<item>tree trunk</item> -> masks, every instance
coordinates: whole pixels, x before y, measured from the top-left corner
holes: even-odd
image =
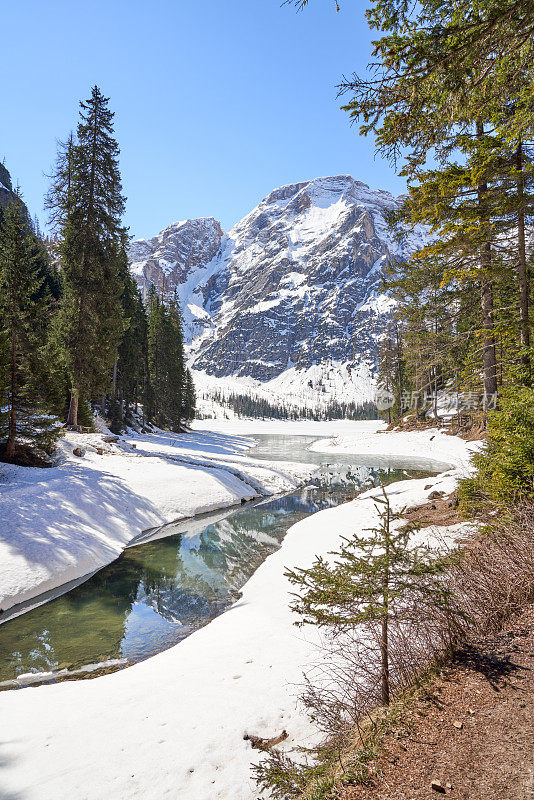
[[[381,638],[381,701],[383,706],[388,706],[390,701],[389,668],[388,635],[388,620],[386,616],[382,621]]]
[[[456,417],[458,426],[460,429],[460,424],[461,420],[460,413],[459,389],[459,384],[458,375],[457,371],[455,371],[455,385],[456,407]]]
[[[77,426],[79,395],[80,385],[84,376],[84,360],[82,355],[84,344],[82,333],[85,318],[86,288],[88,276],[87,253],[88,238],[94,212],[94,206],[96,171],[97,132],[98,118],[98,113],[95,106],[93,118],[93,134],[91,168],[89,197],[83,237],[81,260],[81,275],[83,276],[84,284],[79,296],[77,316],[73,374],[73,385],[67,421],[67,425]]]
[[[400,415],[402,420],[402,411],[401,407],[402,403],[403,383],[402,364],[402,349],[398,326],[396,322],[395,325],[396,354],[397,364],[397,370],[398,392]]]
[[[8,438],[6,446],[6,458],[13,458],[15,454],[16,436],[16,425],[17,421],[16,408],[17,402],[16,379],[16,366],[17,336],[13,331],[11,345],[11,390],[10,395],[11,405],[9,419]]]
[[[77,386],[73,386],[71,393],[71,397],[67,421],[67,425],[72,426],[77,426],[78,422],[77,420],[78,414],[79,394],[79,390]]]
[[[487,271],[483,270],[483,274],[481,280],[481,318],[483,334],[483,362],[484,384],[484,392],[488,399],[497,394],[497,375],[496,352],[494,329],[493,296],[493,288],[491,279],[488,275]],[[491,265],[491,253],[489,256],[489,262]]]
[[[529,297],[529,288],[525,234],[524,191],[523,157],[522,150],[522,143],[519,142],[516,152],[518,209],[517,229],[518,239],[518,263],[519,297],[521,344],[523,350],[522,361],[526,373],[525,378],[525,383],[530,386],[531,378],[531,370],[529,350],[530,344]]]
[[[390,507],[388,498],[385,496],[386,501],[385,510],[385,568],[383,576],[382,595],[383,613],[381,625],[381,638],[380,642],[381,660],[381,701],[384,706],[388,706],[390,701],[389,649],[388,640],[389,606],[389,589],[390,571],[389,567],[390,549]]]
[[[481,323],[483,335],[483,357],[484,391],[489,403],[490,398],[497,394],[497,376],[496,353],[494,329],[494,312],[492,274],[491,234],[489,227],[488,211],[483,207],[488,188],[486,182],[482,182],[477,185],[480,213],[480,221],[485,240],[481,247],[480,253],[481,287]],[[483,123],[477,119],[476,128],[477,139],[482,139],[484,132]]]
[[[432,368],[433,376],[433,413],[435,421],[439,421],[438,410],[438,367],[436,363]],[[438,320],[435,316],[434,323],[434,333],[436,341],[438,341],[439,329]]]

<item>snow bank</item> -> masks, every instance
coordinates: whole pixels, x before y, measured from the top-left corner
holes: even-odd
[[[373,434],[380,430],[385,430],[386,426],[385,422],[378,420],[352,421],[346,420],[320,421],[304,420],[244,419],[233,417],[224,420],[219,418],[200,420],[193,423],[194,429],[207,430],[215,432],[237,433],[248,436],[256,434],[299,435],[306,436],[327,437],[342,436],[344,440],[357,441],[364,435]]]
[[[173,648],[128,669],[95,680],[38,687],[0,693],[0,715],[3,731],[1,797],[25,800],[120,800],[177,798],[191,800],[256,800],[258,793],[250,779],[250,763],[263,757],[242,739],[245,733],[269,737],[288,730],[288,746],[313,743],[317,734],[295,701],[306,665],[317,660],[319,639],[313,629],[304,633],[295,627],[288,606],[290,588],[284,576],[285,568],[310,565],[316,555],[337,548],[341,537],[373,526],[378,520],[373,490],[346,504],[313,515],[291,527],[280,550],[269,556],[244,587],[242,598],[229,610]],[[388,491],[395,511],[426,501],[431,490],[451,491],[466,466],[471,445],[440,435],[432,448],[439,460],[455,465],[445,475],[393,484]],[[381,454],[390,447],[411,447],[413,452],[428,455],[429,433],[404,434],[374,434],[370,440]],[[321,445],[342,450],[357,443],[342,439]]]
[[[404,431],[382,432],[378,435],[371,430],[362,429],[358,432],[336,431],[334,435],[328,439],[315,442],[310,448],[313,452],[354,454],[361,455],[385,455],[403,457],[421,457],[460,468],[464,471],[469,470],[470,454],[478,447],[478,443],[468,444],[460,438],[446,434],[443,430],[430,428],[422,431]]]
[[[257,462],[244,455],[254,442],[243,437],[207,432],[177,435],[162,432],[148,435],[129,435],[112,444],[101,434],[68,434],[59,442],[60,464],[47,470],[4,465],[0,466],[0,610],[11,610],[2,620],[18,613],[31,601],[36,604],[46,599],[51,591],[91,573],[114,560],[141,531],[195,515],[231,506],[254,497],[292,490],[306,479],[313,467],[304,465],[271,465],[267,462]],[[86,451],[82,459],[73,455],[73,447],[81,447]]]

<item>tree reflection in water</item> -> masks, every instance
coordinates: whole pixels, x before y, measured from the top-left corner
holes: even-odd
[[[231,604],[246,581],[267,556],[278,548],[290,526],[308,515],[351,499],[360,491],[383,480],[388,482],[414,476],[414,471],[382,469],[348,463],[336,464],[323,463],[310,486],[286,495],[231,511],[216,523],[208,524],[201,532],[186,531],[128,549],[117,560],[84,583],[61,597],[0,626],[0,681],[10,680],[22,673],[68,668],[72,669],[110,659],[125,658],[130,662],[139,661],[175,644],[218,614]]]

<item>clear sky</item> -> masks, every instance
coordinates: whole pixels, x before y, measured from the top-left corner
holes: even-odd
[[[95,82],[111,100],[121,152],[121,169],[127,201],[126,222],[135,236],[151,236],[173,221],[189,217],[214,216],[228,229],[277,186],[322,175],[348,173],[374,187],[401,193],[405,186],[388,165],[374,158],[372,140],[360,138],[336,96],[336,86],[342,75],[363,70],[369,57],[371,36],[364,19],[365,0],[344,0],[341,12],[335,13],[333,0],[315,0],[301,13],[277,0],[94,0],[82,3],[71,0],[27,0],[3,4],[0,97],[1,128],[0,156],[20,186],[32,213],[45,223],[42,201],[58,138],[64,138],[76,124],[79,100],[88,96]]]

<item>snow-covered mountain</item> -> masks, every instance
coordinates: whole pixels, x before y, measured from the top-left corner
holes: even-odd
[[[204,310],[201,288],[212,273],[219,268],[218,259],[224,237],[224,233],[218,221],[213,218],[200,218],[173,223],[153,238],[136,240],[131,243],[129,253],[131,269],[145,297],[151,284],[155,285],[161,295],[169,299],[174,296],[175,290],[181,301],[186,325],[186,333],[189,343],[194,340],[203,326],[203,320],[209,321],[209,314]],[[200,327],[195,323],[200,322]]]
[[[246,392],[275,401],[282,396],[298,405],[322,405],[332,400],[360,402],[372,398],[375,379],[377,344],[393,302],[381,292],[381,269],[390,257],[406,258],[424,243],[424,231],[409,232],[401,245],[393,240],[386,225],[385,212],[398,206],[401,200],[384,191],[373,189],[347,175],[314,179],[276,189],[226,234],[213,218],[174,223],[152,239],[133,241],[130,254],[132,269],[144,292],[152,282],[168,296],[176,291],[182,303],[191,359],[201,390]]]

